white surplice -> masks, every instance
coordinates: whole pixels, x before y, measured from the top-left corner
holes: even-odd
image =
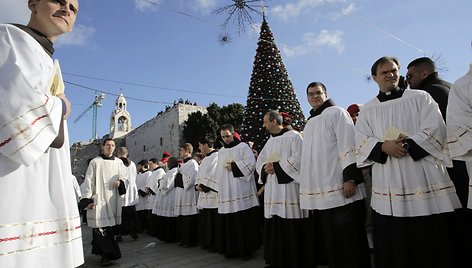
[[[278,162],[283,171],[294,180],[283,185],[278,183],[276,174],[267,174],[267,179],[264,188],[264,218],[270,218],[274,215],[287,219],[304,218],[308,216],[308,212],[300,208],[300,195],[299,188],[301,159],[301,155],[303,139],[300,134],[296,130],[291,130],[279,136],[270,137],[258,156],[256,164],[256,170],[259,174],[259,183],[262,184],[261,176],[263,167],[266,163]]]
[[[468,174],[472,174],[472,93],[472,64],[470,64],[470,68],[467,74],[462,77],[455,82],[450,89],[447,110],[447,123],[448,145],[450,154],[453,159],[466,161]],[[472,209],[472,180],[469,180],[469,189],[468,208]]]
[[[199,166],[197,162],[192,158],[181,165],[178,172],[180,172],[182,176],[183,184],[184,188],[177,187],[175,190],[175,202],[174,213],[176,216],[180,216],[193,215],[198,213],[197,206],[197,202],[198,194],[195,188],[195,181]]]
[[[125,165],[125,171],[127,171],[127,173],[126,177],[128,178],[128,182],[126,186],[126,194],[122,196],[123,200],[122,205],[124,206],[123,207],[136,205],[136,204],[139,200],[138,191],[136,183],[136,179],[137,171],[135,163],[133,161],[129,160],[130,164],[127,168]]]
[[[204,158],[201,163],[197,174],[195,184],[202,184],[212,189],[214,189],[206,193],[204,192],[199,192],[198,195],[197,208],[200,209],[218,208],[218,195],[216,191],[217,187],[216,167],[218,159],[218,152],[214,151],[212,153]]]
[[[83,255],[80,220],[73,185],[74,178],[71,171],[68,134],[66,121],[64,124],[65,144],[59,149],[48,148],[58,134],[62,112],[62,104],[59,98],[49,95],[47,87],[53,75],[53,60],[46,54],[41,45],[28,34],[13,25],[0,25],[0,145],[0,267],[76,267],[84,262]]]
[[[362,199],[364,190],[363,184],[357,185],[356,194],[349,198],[346,198],[343,193],[343,170],[348,166],[356,162],[356,157],[354,133],[354,125],[347,111],[339,107],[333,106],[327,108],[319,115],[310,119],[305,126],[304,131],[300,180],[300,200],[302,209],[328,209],[343,206]]]
[[[170,217],[175,217],[174,211],[175,203],[175,191],[174,182],[175,176],[178,171],[178,167],[168,170],[162,178],[159,187],[159,193],[156,198],[156,205],[153,210],[152,213],[159,216]]]
[[[118,192],[118,188],[114,186],[115,181],[120,180],[124,182],[122,183],[128,184],[127,172],[121,159],[115,157],[112,159],[103,159],[100,155],[90,161],[85,177],[84,182],[81,187],[82,195],[83,198],[90,198],[94,200],[95,208],[93,209],[87,209],[87,223],[90,228],[98,228],[118,225],[121,224],[122,203],[123,199]]]
[[[380,102],[376,97],[364,106],[358,118],[356,126],[357,162],[359,167],[372,165],[372,192],[371,205],[374,210],[383,215],[402,217],[429,215],[452,211],[461,206],[455,192],[455,188],[446,171],[446,166],[453,166],[448,153],[446,141],[446,128],[437,104],[426,91],[405,90],[402,97],[384,102]],[[422,148],[430,154],[416,162],[408,155],[402,158],[388,157],[386,164],[377,163],[367,158],[378,142],[382,142],[386,131],[392,128],[396,128],[406,135]]]
[[[216,178],[218,178],[218,198],[219,200],[218,213],[223,214],[232,213],[245,210],[259,205],[256,193],[256,186],[254,176],[255,165],[256,161],[253,153],[250,147],[246,144],[242,142],[235,146],[230,148],[220,148],[218,155],[218,162],[216,170]],[[244,177],[234,177],[232,171],[228,171],[225,167],[226,163],[235,162]]]
[[[156,195],[149,193],[145,208],[147,210],[153,210],[155,206],[156,198],[158,191],[159,182],[162,178],[165,173],[165,171],[163,168],[159,167],[159,168],[155,169],[152,173],[147,180],[146,187],[153,191]]]
[[[147,171],[140,173],[136,175],[136,181],[137,189],[146,192],[146,188],[148,184],[149,177],[152,175],[152,171],[147,170]],[[138,194],[139,196],[138,202],[137,202],[135,206],[137,212],[138,211],[145,210],[148,203],[149,195],[142,196]]]

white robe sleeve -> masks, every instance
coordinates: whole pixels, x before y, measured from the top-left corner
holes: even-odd
[[[249,181],[252,177],[253,176],[249,176],[254,172],[256,164],[256,160],[253,153],[251,148],[248,146],[243,146],[243,147],[239,149],[242,150],[240,159],[235,159],[235,162],[239,169],[242,173],[245,176],[236,178],[237,179],[242,179],[246,181]]]
[[[358,167],[366,167],[374,164],[374,161],[367,159],[372,151],[377,143],[381,142],[381,138],[374,135],[373,130],[369,124],[367,119],[368,115],[367,113],[361,110],[358,117],[355,127],[355,136],[357,156],[356,158]],[[366,105],[362,108],[366,110]]]
[[[426,156],[424,159],[437,164],[441,164],[447,167],[452,167],[452,163],[447,146],[447,137],[445,124],[437,104],[431,96],[427,93],[423,94],[424,98],[420,98],[417,104],[421,107],[420,124],[419,130],[415,133],[411,133],[409,137],[416,143],[432,156]]]
[[[338,152],[338,156],[343,170],[348,166],[356,162],[356,155],[355,136],[354,125],[350,116],[346,110],[340,109],[336,116],[338,117],[336,121],[335,132],[337,142]]]
[[[287,151],[288,157],[282,158],[279,163],[284,172],[289,176],[297,183],[299,183],[300,176],[301,160],[301,156],[303,140],[300,134],[296,133],[295,135],[291,136],[287,142],[286,149],[290,151],[288,153]]]
[[[96,172],[96,161],[92,160],[88,166],[85,176],[83,184],[81,186],[82,198],[92,198],[92,194],[93,196],[94,194],[96,175],[95,170]]]
[[[184,189],[187,190],[193,187],[195,187],[195,181],[198,171],[198,163],[194,160],[189,160],[186,164],[185,172],[182,175]]]
[[[471,69],[468,74],[461,78],[453,84],[449,93],[447,112],[447,122],[448,144],[450,154],[453,159],[464,160],[470,161],[472,157],[471,149],[472,151],[472,63],[471,65]]]
[[[61,100],[48,94],[46,88],[48,83],[52,76],[52,58],[46,65],[44,59],[44,51],[38,51],[41,47],[37,44],[33,44],[24,37],[25,33],[13,26],[0,28],[0,105],[2,111],[0,115],[0,153],[14,162],[28,166],[39,158],[49,147],[52,142],[58,135],[62,116],[62,104]]]

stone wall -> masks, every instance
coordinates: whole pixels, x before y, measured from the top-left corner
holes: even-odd
[[[178,156],[179,145],[183,142],[181,139],[184,121],[188,119],[189,114],[199,111],[203,113],[208,113],[205,107],[183,104],[176,104],[173,107],[151,119],[119,139],[114,139],[116,144],[116,150],[122,146],[127,146],[129,153],[129,158],[136,163],[143,159],[155,158],[160,159],[164,151],[170,152],[172,156]],[[82,181],[82,175],[85,175],[88,164],[88,160],[99,155],[102,139],[89,142],[76,142],[70,147],[73,173],[78,179],[80,184]],[[107,134],[104,138],[108,137]]]
[[[177,104],[167,111],[153,118],[126,135],[125,137],[130,159],[136,162],[145,159],[155,158],[160,159],[164,151],[168,152],[173,156],[178,156],[178,150],[181,143],[181,139],[184,121],[187,120],[189,114],[199,111],[203,113],[207,112],[205,107],[183,104]]]

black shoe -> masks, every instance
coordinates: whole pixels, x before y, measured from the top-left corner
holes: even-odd
[[[130,236],[135,240],[137,240],[139,237],[140,236],[136,233],[131,233]]]
[[[102,257],[100,263],[102,267],[109,266],[112,264],[111,260],[106,257]]]
[[[117,235],[116,234],[115,239],[117,242],[122,242],[123,240],[122,236],[121,235]]]

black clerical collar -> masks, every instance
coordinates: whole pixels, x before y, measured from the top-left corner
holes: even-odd
[[[11,24],[19,28],[27,33],[35,39],[42,47],[47,54],[48,54],[51,58],[55,50],[53,46],[53,44],[45,35],[38,31],[27,26],[18,24]]]
[[[280,136],[289,131],[289,129],[285,128],[282,129],[282,130],[275,134],[271,134],[273,133],[269,134],[273,137],[275,137]]]
[[[130,161],[126,158],[124,157],[120,157],[120,158],[123,162],[123,163],[127,168],[130,164]]]
[[[240,142],[241,144],[241,141],[235,138],[234,138],[233,142],[232,142],[229,144],[224,143],[224,148],[231,148],[237,146]]]
[[[104,154],[100,154],[100,157],[102,157],[102,159],[107,160],[114,160],[115,158],[116,157],[112,155],[110,156],[105,156]]]
[[[157,170],[162,168],[163,167],[159,166],[152,171],[153,172]]]
[[[214,153],[218,151],[216,150],[212,150],[212,151],[205,155],[205,157],[209,156]]]
[[[395,99],[402,97],[403,93],[404,93],[404,89],[397,87],[386,93],[382,92],[378,92],[380,93],[377,95],[378,100],[381,102],[383,102]]]
[[[190,157],[186,157],[188,158],[183,159],[184,163],[186,163],[190,160],[194,158]]]
[[[329,107],[337,105],[331,100],[333,99],[329,99],[325,101],[319,108],[315,110],[311,109],[310,112],[310,118],[315,117],[321,114],[325,109]]]

